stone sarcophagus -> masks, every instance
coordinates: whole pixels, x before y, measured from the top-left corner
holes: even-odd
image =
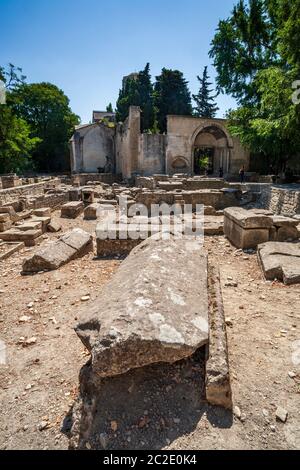
[[[272,213],[264,210],[250,210],[248,211],[239,207],[232,207],[224,210],[224,232],[229,241],[238,248],[243,249],[247,249],[256,248],[258,245],[269,241],[270,235],[270,231],[273,225]]]

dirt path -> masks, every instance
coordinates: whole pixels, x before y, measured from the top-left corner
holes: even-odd
[[[228,331],[232,385],[235,405],[239,408],[241,416],[237,417],[207,405],[203,401],[200,378],[195,377],[196,365],[192,362],[184,366],[179,364],[173,371],[166,372],[165,377],[178,369],[169,386],[165,380],[146,381],[148,405],[141,402],[139,411],[146,407],[146,418],[140,423],[130,423],[125,415],[118,416],[118,430],[112,436],[111,448],[134,448],[203,449],[289,449],[300,448],[300,363],[296,365],[295,342],[300,340],[300,287],[285,287],[278,283],[266,283],[263,279],[255,255],[246,255],[232,248],[222,236],[205,240],[212,262],[220,264],[226,317],[230,326]],[[75,261],[55,272],[26,277],[20,275],[21,260],[33,250],[26,249],[0,264],[0,340],[5,342],[7,349],[7,366],[0,365],[0,449],[68,449],[68,439],[61,431],[62,422],[68,426],[66,417],[77,395],[79,370],[88,360],[86,351],[72,329],[79,316],[83,296],[90,295],[90,303],[101,294],[101,287],[109,280],[121,260],[95,260],[92,255]],[[170,408],[169,395],[173,399],[186,395],[194,397],[189,405],[182,404],[176,415],[170,409],[170,422],[162,417],[165,408]],[[63,231],[77,225],[94,234],[95,222],[63,220]],[[275,413],[278,405],[290,412],[286,424],[276,422]],[[115,427],[114,416],[109,415],[102,426],[111,436],[111,426]],[[234,284],[238,287],[225,287],[225,283]],[[24,346],[28,338],[33,344]],[[130,432],[130,424],[134,425],[134,432]],[[56,235],[46,235],[52,239]],[[199,388],[199,397],[195,385]]]

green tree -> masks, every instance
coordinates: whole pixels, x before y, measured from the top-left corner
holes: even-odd
[[[111,113],[115,112],[113,111],[113,107],[111,103],[109,103],[109,104],[106,108],[106,112]]]
[[[248,4],[241,0],[234,9],[231,17],[221,22],[212,44],[211,54],[218,73],[217,82],[220,91],[228,93],[237,98],[239,105],[238,109],[229,113],[230,122],[229,126],[232,134],[239,137],[243,144],[266,161],[277,164],[278,170],[284,169],[288,161],[300,153],[299,129],[300,125],[300,104],[291,98],[294,92],[293,81],[299,80],[300,66],[299,42],[300,36],[300,0],[249,0]]]
[[[153,86],[151,80],[150,69],[150,65],[151,64],[147,63],[145,69],[139,73],[137,83],[139,99],[139,105],[142,111],[141,123],[142,131],[148,131],[153,129],[154,125],[155,117],[155,113],[153,97]]]
[[[10,94],[10,99],[14,110],[16,114],[27,122],[30,127],[32,137],[38,137],[40,142],[33,151],[32,156],[38,170],[50,172],[61,171],[65,170],[69,168],[69,146],[68,142],[74,131],[74,127],[79,123],[79,118],[71,110],[69,104],[69,100],[62,90],[50,83],[39,83],[37,84],[23,84]]]
[[[224,93],[228,93],[237,99],[239,103],[247,101],[248,102],[256,98],[256,93],[252,86],[252,81],[258,71],[270,66],[281,64],[281,59],[278,55],[277,47],[278,43],[277,24],[277,18],[274,12],[274,5],[279,0],[249,0],[248,6],[244,0],[240,0],[234,8],[231,17],[225,20],[221,20],[214,38],[212,42],[212,46],[209,55],[214,61],[214,65],[217,71],[217,91]]]
[[[139,106],[139,101],[140,103],[138,92],[137,80],[133,78],[129,78],[125,80],[122,88],[120,89],[119,96],[117,101],[116,110],[116,116],[117,122],[124,122],[127,118],[129,114],[129,110],[130,106]]]
[[[158,126],[161,132],[167,132],[167,115],[192,115],[192,111],[191,96],[188,87],[188,83],[181,72],[177,70],[171,70],[163,68],[160,76],[156,77],[156,81],[154,89],[154,104],[157,109],[157,116]]]
[[[22,72],[22,68],[17,67],[10,63],[9,62],[8,67],[1,67],[0,65],[0,80],[4,82],[7,90],[9,91],[13,90],[23,83],[25,83],[26,77]]]
[[[117,103],[117,121],[124,122],[128,116],[130,106],[139,106],[142,112],[141,123],[141,131],[144,132],[153,129],[155,118],[155,113],[153,101],[153,87],[151,81],[150,68],[150,64],[147,63],[144,70],[139,72],[136,78],[129,78],[125,81],[124,85],[120,91]]]
[[[0,173],[5,173],[14,172],[21,173],[30,168],[32,168],[31,153],[35,147],[39,142],[39,138],[30,138],[30,129],[27,123],[23,119],[16,117],[10,107],[6,105],[0,105]]]
[[[216,114],[219,109],[215,102],[216,95],[212,96],[213,90],[209,87],[213,84],[209,82],[209,78],[207,68],[207,66],[205,66],[202,78],[199,75],[197,78],[200,83],[200,87],[199,91],[197,95],[193,95],[193,99],[196,103],[196,107],[194,108],[194,112],[195,116],[199,117],[210,118],[215,118]]]
[[[30,129],[26,121],[16,116],[10,104],[11,91],[16,89],[20,84],[24,83],[26,77],[22,73],[22,69],[16,67],[12,64],[9,64],[8,68],[0,67],[0,80],[4,82],[7,96],[7,104],[0,104],[0,173],[16,172],[20,173],[33,166],[30,157],[31,152],[39,142],[39,138],[32,138],[30,135]]]

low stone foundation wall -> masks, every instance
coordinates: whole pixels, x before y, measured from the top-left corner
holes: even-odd
[[[265,208],[269,210],[278,215],[285,215],[289,216],[293,215],[300,214],[300,189],[299,184],[298,186],[280,187],[274,186],[270,186],[263,188],[262,193],[260,200],[260,204]]]
[[[207,206],[211,206],[217,210],[222,210],[225,208],[239,205],[239,201],[241,196],[240,192],[235,190],[202,190],[196,191],[169,192],[163,191],[145,191],[141,192],[137,195],[135,200],[137,204],[143,204],[150,210],[152,204],[161,204],[165,203],[171,205],[175,204],[180,198],[180,202],[187,204],[191,204],[195,210],[197,204],[201,204]]]
[[[46,187],[49,182],[44,182],[40,183],[15,187],[14,188],[4,189],[0,190],[0,206],[5,205],[12,203],[16,201],[20,198],[28,196],[38,196],[43,194]]]
[[[34,209],[38,209],[44,207],[51,207],[49,208],[54,209],[58,208],[69,201],[69,195],[67,191],[65,192],[50,194],[46,194],[37,198],[33,201],[33,207]]]
[[[103,183],[111,185],[115,183],[121,182],[122,179],[120,175],[110,174],[87,173],[86,173],[82,174],[74,174],[71,179],[73,184],[77,182],[78,182],[80,186],[85,186],[89,182],[96,182]]]

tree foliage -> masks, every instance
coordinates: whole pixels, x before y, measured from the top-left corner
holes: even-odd
[[[39,142],[38,138],[30,137],[30,129],[26,121],[17,117],[13,112],[11,108],[5,105],[0,105],[0,173],[22,172],[31,167],[31,153],[35,147]]]
[[[71,110],[69,104],[69,100],[61,89],[50,83],[38,83],[36,84],[23,84],[10,94],[10,99],[11,105],[16,115],[26,121],[30,128],[32,137],[38,137],[40,140],[32,154],[36,167],[40,171],[45,171],[49,172],[62,171],[68,168],[69,147],[68,142],[74,131],[74,127],[79,123],[79,118]]]
[[[26,78],[22,73],[22,68],[16,68],[13,64],[9,64],[8,68],[0,67],[0,80],[5,83],[7,98],[7,104],[0,104],[0,173],[21,172],[32,166],[31,157],[31,153],[37,144],[39,143],[39,139],[30,135],[30,128],[24,119],[16,116],[10,104],[9,106],[11,92],[21,84],[23,84]]]
[[[239,108],[229,113],[231,132],[241,140],[252,152],[277,163],[279,169],[284,168],[289,159],[300,153],[299,127],[300,123],[300,105],[292,100],[293,91],[293,82],[300,79],[300,0],[250,0],[246,2],[242,0],[235,6],[230,18],[220,22],[210,52],[217,70],[217,82],[219,91],[229,93],[238,100]]]
[[[196,107],[194,108],[194,112],[195,116],[199,117],[208,118],[214,118],[216,114],[219,109],[215,102],[216,95],[212,96],[213,90],[209,87],[213,84],[209,82],[208,70],[207,72],[207,66],[205,66],[202,78],[199,75],[197,78],[200,83],[200,87],[199,91],[197,95],[193,95],[193,99],[196,103]]]
[[[154,96],[154,103],[157,110],[157,116],[158,126],[161,132],[167,132],[167,115],[192,115],[192,111],[191,97],[187,82],[184,78],[183,73],[177,70],[171,70],[163,68],[160,76],[156,77]]]
[[[124,122],[128,116],[130,106],[140,106],[142,113],[141,131],[151,130],[154,126],[155,114],[153,99],[153,86],[151,82],[150,68],[150,64],[147,62],[145,69],[138,74],[137,77],[130,77],[126,79],[119,93],[119,97],[117,103],[117,121]]]

